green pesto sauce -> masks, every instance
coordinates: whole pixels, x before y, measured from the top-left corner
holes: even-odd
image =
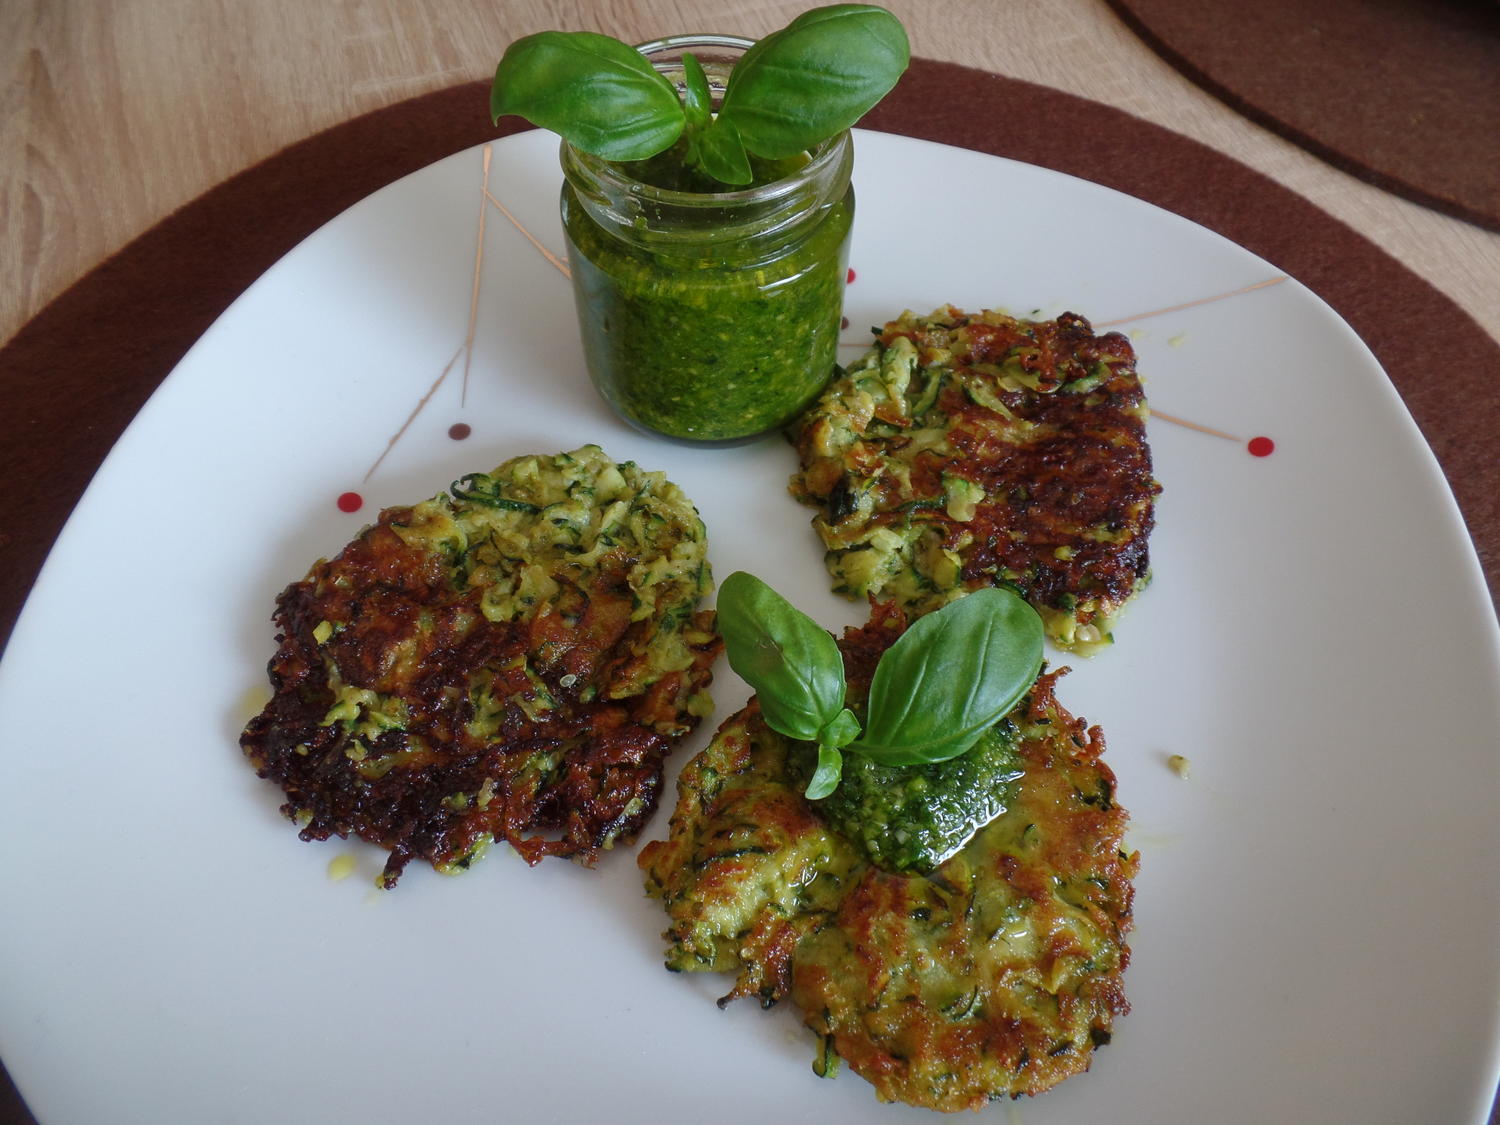
[[[622,416],[646,430],[688,442],[730,444],[782,428],[810,404],[834,372],[853,207],[852,192],[830,206],[806,240],[767,260],[747,255],[743,246],[691,256],[659,252],[628,244],[595,224],[567,186],[563,211],[586,361],[595,386]]]
[[[983,827],[1005,812],[1013,797],[1015,781],[1021,777],[1014,724],[1008,718],[990,729],[970,751],[946,761],[916,766],[882,766],[856,753],[845,752],[840,786],[828,797],[814,804],[822,817],[862,850],[872,863],[888,871],[929,871],[959,850]],[[810,746],[798,757],[794,768],[810,776],[814,763]]]

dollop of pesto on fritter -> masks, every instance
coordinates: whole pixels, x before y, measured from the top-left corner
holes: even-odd
[[[465,868],[494,840],[508,841],[532,864],[551,854],[592,862],[598,850],[634,836],[656,807],[666,753],[710,711],[710,668],[720,648],[711,612],[696,608],[711,586],[704,525],[686,495],[660,474],[612,461],[595,445],[568,453],[517,457],[416,506],[388,508],[332,561],[321,560],[277,600],[278,649],[269,666],[274,698],[241,735],[241,747],[258,772],[285,790],[284,812],[309,840],[354,834],[391,850],[382,883],[393,886],[407,862],[418,857],[447,872]]]
[[[948,306],[924,318],[908,312],[877,331],[875,346],[838,378],[789,432],[803,466],[790,483],[794,497],[819,510],[814,522],[838,593],[895,601],[910,614],[926,613],[969,589],[994,584],[1012,584],[1039,611],[1055,644],[1082,653],[1111,642],[1116,615],[1149,580],[1148,542],[1159,485],[1154,479],[1144,424],[1148,413],[1130,342],[1120,333],[1095,335],[1087,320],[1070,312],[1050,321],[1021,320],[992,310],[971,315]]]
[[[1053,693],[1062,670],[1046,672],[1004,722],[1020,778],[1007,771],[993,778],[1005,808],[930,871],[893,871],[872,861],[869,851],[805,796],[796,758],[807,749],[767,727],[755,700],[724,723],[708,747],[684,766],[667,838],[647,845],[639,855],[648,893],[662,900],[669,917],[667,968],[732,973],[735,985],[719,1004],[750,996],[767,1006],[789,997],[818,1039],[814,1069],[830,1075],[841,1059],[874,1086],[878,1098],[946,1111],[978,1108],[997,1098],[1037,1094],[1088,1068],[1095,1048],[1110,1039],[1114,1019],[1128,1011],[1122,984],[1138,857],[1123,848],[1127,814],[1114,801],[1115,777],[1102,759],[1103,734],[1063,709]],[[899,629],[901,616],[887,605],[842,640],[853,697],[866,690],[875,661]]]

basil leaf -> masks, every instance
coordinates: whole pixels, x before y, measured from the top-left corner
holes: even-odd
[[[710,176],[726,185],[741,185],[751,183],[753,175],[747,152],[732,123],[716,118],[697,139],[698,166]]]
[[[823,727],[816,738],[819,744],[839,749],[851,742],[859,736],[861,729],[859,721],[852,711],[846,707]]]
[[[845,683],[842,657],[832,636],[760,580],[745,572],[734,572],[722,582],[717,601],[718,622],[730,667],[756,691],[766,723],[779,733],[802,741],[817,741],[826,726],[838,719],[844,709]]]
[[[872,678],[864,736],[848,748],[886,765],[913,765],[946,760],[966,752],[984,732],[1019,702],[1039,674],[1043,656],[1043,627],[1038,614],[1018,595],[1005,587],[978,590],[914,622],[883,655]]]
[[[807,150],[853,125],[893,87],[909,63],[909,42],[900,21],[882,7],[863,4],[841,4],[810,10],[748,49],[732,70],[718,117],[733,123],[745,147],[760,156],[772,159],[786,158]]]
[[[708,125],[712,115],[712,95],[706,73],[697,58],[690,53],[684,53],[682,59],[684,79],[683,107],[686,119],[686,126],[689,131],[695,133]]]
[[[635,49],[614,38],[596,33],[545,31],[517,40],[506,49],[497,67],[491,91],[490,108],[493,120],[512,113],[558,134],[579,149],[609,160],[640,160],[671,147],[684,130],[685,114],[675,88]]]
[[[810,800],[820,800],[830,796],[837,788],[842,778],[842,754],[838,748],[821,743],[818,748],[817,766],[804,792],[804,796]]]

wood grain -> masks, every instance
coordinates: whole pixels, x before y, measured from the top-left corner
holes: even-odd
[[[66,286],[152,224],[230,175],[304,137],[373,108],[489,74],[505,44],[520,35],[550,27],[599,29],[632,41],[684,30],[732,31],[757,37],[806,8],[806,0],[618,0],[607,8],[579,0],[425,0],[118,0],[7,0],[0,8],[0,239],[0,341],[8,338]],[[914,52],[1063,89],[1154,121],[1254,166],[1365,234],[1442,290],[1500,340],[1500,236],[1448,218],[1353,179],[1237,115],[1179,75],[1136,38],[1100,0],[890,0],[910,31]]]

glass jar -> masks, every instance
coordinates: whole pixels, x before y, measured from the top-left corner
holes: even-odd
[[[681,190],[691,175],[672,151],[639,163],[611,163],[564,144],[561,211],[586,363],[594,386],[622,417],[642,430],[687,443],[721,445],[745,442],[782,427],[809,405],[834,372],[854,208],[851,137],[846,131],[795,162],[773,167],[755,160],[757,179],[743,191]],[[732,65],[752,41],[728,36],[681,36],[639,45],[638,50],[681,89],[681,54],[690,50],[705,67],[717,102]]]

